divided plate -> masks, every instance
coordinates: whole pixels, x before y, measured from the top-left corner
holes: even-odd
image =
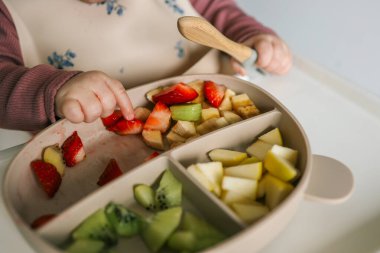
[[[229,76],[213,75],[193,75],[173,77],[128,90],[134,106],[142,106],[147,104],[144,94],[153,88],[180,82],[189,82],[197,79],[214,81],[229,87],[238,94],[246,92],[260,110],[261,114],[204,135],[178,147],[165,152],[148,162],[143,162],[154,150],[146,146],[139,135],[119,136],[106,130],[99,119],[93,123],[73,124],[65,120],[60,121],[40,133],[20,151],[9,167],[3,183],[5,203],[13,219],[28,241],[40,252],[52,252],[69,237],[70,232],[87,216],[112,201],[125,205],[134,210],[143,211],[136,203],[133,197],[133,186],[139,183],[152,184],[165,169],[169,168],[182,183],[184,192],[184,208],[203,217],[230,237],[222,243],[208,250],[214,252],[228,252],[237,247],[249,248],[250,252],[259,249],[273,238],[287,223],[296,211],[297,204],[303,197],[309,178],[312,158],[308,141],[301,127],[291,114],[272,96],[260,88],[248,82]],[[207,161],[207,152],[215,148],[227,148],[237,150],[245,150],[258,136],[275,127],[279,127],[284,140],[284,146],[299,150],[299,158],[297,166],[302,175],[294,191],[276,208],[263,218],[248,227],[222,202],[212,194],[204,189],[186,170],[190,164]],[[60,144],[76,130],[83,141],[87,159],[72,168],[67,168],[60,187],[54,198],[48,199],[37,184],[29,164],[32,160],[40,159],[43,148],[53,144]],[[107,185],[100,187],[96,184],[97,180],[110,158],[115,158],[123,171],[123,175]],[[30,230],[29,225],[36,217],[54,212],[59,215],[37,231]],[[125,241],[133,252],[149,252],[138,237]],[[116,250],[122,251],[123,241]]]

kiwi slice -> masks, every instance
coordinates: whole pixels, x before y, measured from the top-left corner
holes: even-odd
[[[118,235],[122,236],[129,237],[133,236],[139,233],[141,222],[141,220],[139,216],[130,210],[120,204],[116,204],[111,202],[105,208],[105,213],[108,220],[116,231]]]
[[[168,208],[177,206],[181,205],[182,199],[182,185],[174,176],[169,169],[166,169],[159,183],[159,187],[156,191],[155,197],[155,201],[158,209],[163,210]]]
[[[112,245],[116,244],[118,240],[118,236],[110,222],[109,222],[103,207],[89,216],[84,220],[79,225],[72,233],[72,237],[74,240],[85,239],[99,240],[103,242],[108,245]]]
[[[180,223],[182,214],[182,207],[174,207],[163,211],[158,212],[149,219],[145,227],[142,231],[141,235],[144,241],[148,247],[152,252],[157,252],[163,246],[170,236],[173,233]]]
[[[202,112],[202,107],[200,103],[190,103],[186,104],[176,105],[170,106],[170,110],[171,112],[173,120],[191,121],[195,122],[196,121],[200,120]]]
[[[197,243],[197,239],[193,232],[181,230],[177,230],[172,234],[168,240],[167,244],[170,249],[175,251],[182,252],[193,252]]]
[[[136,186],[135,186],[133,190],[134,190],[134,195],[135,199],[141,206],[150,211],[152,211],[156,209],[155,200],[155,192],[150,185],[140,184]]]
[[[79,239],[74,241],[66,248],[65,252],[72,253],[98,253],[102,252],[105,248],[105,244],[104,242],[99,240],[85,239]]]

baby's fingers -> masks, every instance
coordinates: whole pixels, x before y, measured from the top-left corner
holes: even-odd
[[[83,114],[82,108],[78,100],[74,99],[67,99],[63,101],[61,108],[59,108],[59,110],[65,117],[65,118],[74,123],[79,123],[84,121],[84,112]]]
[[[115,97],[117,105],[118,105],[125,119],[131,120],[134,119],[134,112],[132,104],[128,95],[125,89],[121,83],[119,81],[110,79],[108,82],[109,87],[112,91]]]

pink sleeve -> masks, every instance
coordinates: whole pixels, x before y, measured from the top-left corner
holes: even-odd
[[[64,83],[78,72],[70,72],[59,70],[49,65],[38,65],[32,68],[25,68],[23,61],[17,33],[13,21],[3,1],[0,1],[0,127],[4,128],[35,131],[42,129],[55,121],[54,102],[54,98],[57,91]]]
[[[196,10],[219,30],[225,35],[231,39],[238,42],[243,42],[252,36],[265,33],[268,34],[276,34],[271,29],[264,26],[259,22],[252,17],[249,16],[240,9],[233,0],[190,0],[191,3]]]

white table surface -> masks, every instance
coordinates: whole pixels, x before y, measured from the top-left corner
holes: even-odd
[[[323,69],[307,61],[296,58],[295,66],[287,76],[280,77],[268,76],[257,83],[278,98],[297,118],[305,130],[309,139],[313,153],[332,157],[346,164],[353,173],[355,181],[355,189],[350,199],[343,204],[331,205],[312,202],[306,200],[301,203],[296,215],[283,232],[261,252],[266,253],[291,252],[323,253],[336,252],[353,253],[380,252],[380,155],[380,100],[357,89],[348,83]],[[34,252],[32,248],[23,238],[10,218],[1,198],[0,205],[0,252]],[[9,161],[17,154],[21,147],[17,147],[0,151],[0,178],[2,182]]]

